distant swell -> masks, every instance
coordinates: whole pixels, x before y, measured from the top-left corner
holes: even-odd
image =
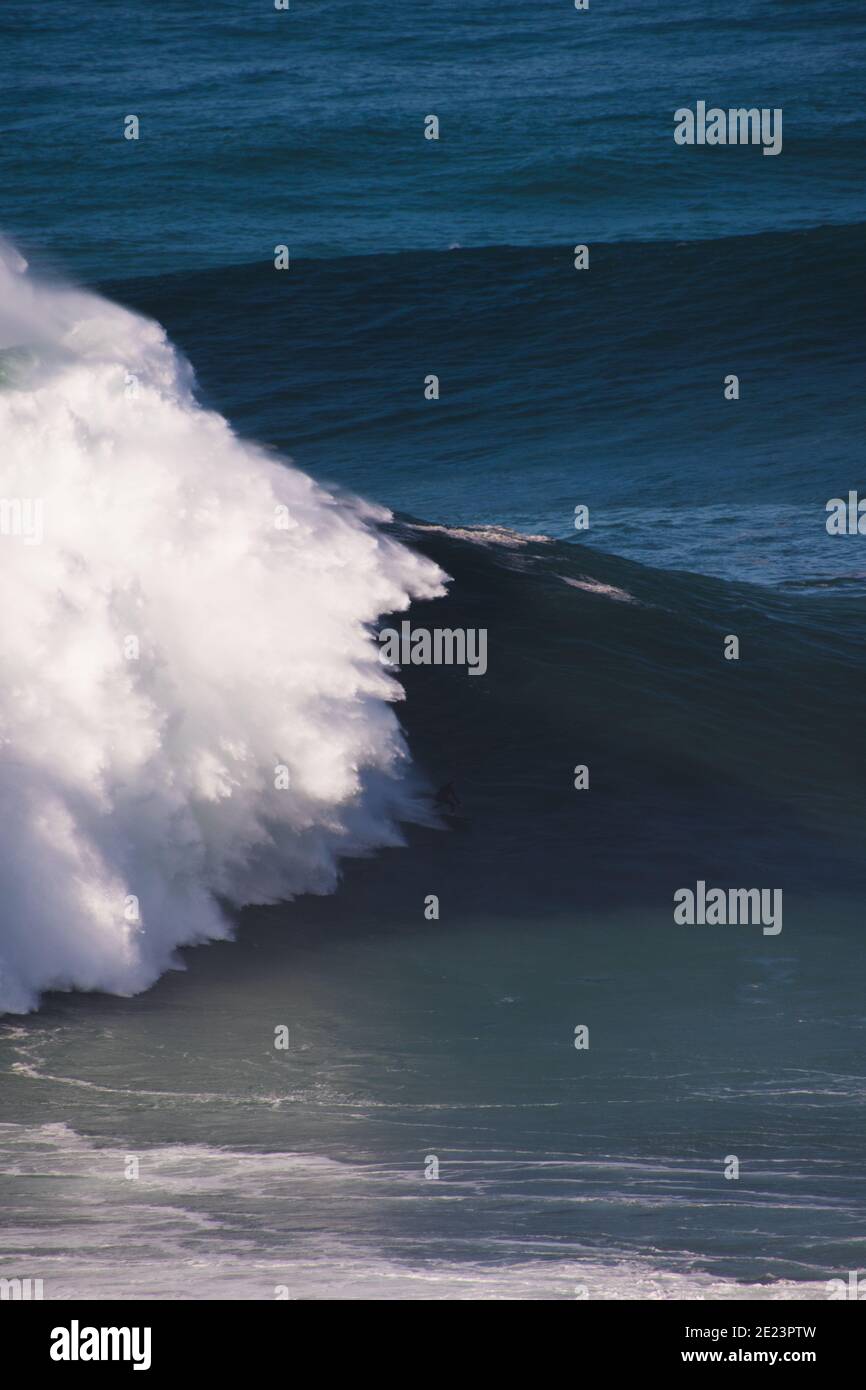
[[[146,988],[172,963],[177,946],[229,934],[221,905],[270,902],[334,888],[339,858],[400,841],[396,821],[423,818],[422,803],[404,775],[407,749],[390,703],[403,693],[379,662],[370,627],[381,614],[442,593],[442,571],[376,529],[387,513],[334,497],[276,457],[237,439],[224,419],[195,403],[191,371],[157,324],[88,293],[35,281],[9,246],[0,249],[0,498],[5,504],[0,552],[5,612],[0,640],[0,871],[5,892],[0,954],[0,1010],[27,1011],[45,989],[72,987],[130,993]],[[41,543],[32,539],[36,502],[41,508]]]

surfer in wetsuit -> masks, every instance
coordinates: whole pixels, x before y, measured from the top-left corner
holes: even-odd
[[[434,795],[433,800],[437,808],[450,812],[455,812],[461,807],[461,803],[454,786],[453,782],[449,782],[441,787]]]

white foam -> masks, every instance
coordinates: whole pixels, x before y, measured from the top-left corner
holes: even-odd
[[[448,1259],[419,1239],[415,1256],[397,1257],[381,1247],[372,1232],[388,1232],[390,1204],[429,1203],[429,1188],[417,1169],[410,1173],[303,1152],[255,1153],[194,1143],[134,1148],[141,1168],[135,1181],[126,1181],[127,1148],[91,1141],[63,1124],[32,1126],[0,1124],[0,1149],[4,1172],[17,1176],[20,1196],[0,1229],[0,1277],[43,1278],[45,1299],[213,1299],[537,1300],[814,1300],[828,1298],[828,1283],[819,1279],[738,1280],[693,1268],[694,1257],[655,1258],[614,1249],[601,1253],[514,1239],[507,1257],[502,1249],[487,1258]],[[314,1233],[303,1220],[299,1230],[293,1214],[327,1209],[344,1234]],[[69,1192],[74,1191],[78,1219],[69,1225]],[[357,1239],[345,1232],[346,1225],[359,1227]],[[38,1188],[26,1180],[38,1174]]]
[[[125,994],[143,990],[175,961],[175,947],[229,934],[218,898],[234,905],[271,902],[334,888],[339,857],[398,842],[397,820],[421,816],[421,800],[402,779],[408,754],[390,702],[403,693],[381,665],[369,628],[381,616],[442,592],[443,575],[433,564],[383,536],[375,525],[389,514],[356,501],[337,500],[287,463],[237,438],[225,420],[196,404],[191,370],[158,325],[92,294],[37,281],[8,245],[0,255],[0,350],[7,349],[0,365],[0,499],[6,502],[0,545],[4,615],[0,640],[0,864],[5,899],[0,936],[0,1010],[27,1011],[46,988],[96,988]],[[40,528],[15,526],[39,502]],[[276,765],[289,768],[290,789],[275,788]]]

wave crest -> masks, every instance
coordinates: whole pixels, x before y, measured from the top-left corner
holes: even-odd
[[[377,531],[389,513],[354,500],[337,499],[284,461],[236,437],[225,420],[196,404],[192,371],[157,324],[94,295],[34,279],[11,247],[0,249],[0,560],[6,609],[0,641],[0,870],[6,891],[0,953],[0,1010],[32,1009],[42,989],[75,987],[133,994],[174,963],[175,947],[230,933],[219,899],[234,905],[270,902],[334,888],[339,858],[400,841],[395,822],[424,814],[404,771],[408,752],[391,704],[403,691],[381,666],[369,626],[381,615],[444,592],[441,569]]]

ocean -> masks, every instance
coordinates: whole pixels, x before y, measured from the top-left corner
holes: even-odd
[[[866,30],[858,0],[685,0],[677,6],[526,4],[229,3],[23,3],[0,18],[5,75],[0,88],[0,465],[3,517],[4,624],[0,645],[0,875],[0,1277],[40,1278],[52,1299],[814,1299],[864,1261],[864,865],[866,540],[827,532],[828,502],[866,493],[863,477]],[[675,145],[673,111],[696,102],[783,110],[782,152]],[[408,619],[415,628],[486,632],[485,673],[454,665],[382,666],[375,634]],[[782,890],[781,927],[677,923],[674,893],[695,884]]]

